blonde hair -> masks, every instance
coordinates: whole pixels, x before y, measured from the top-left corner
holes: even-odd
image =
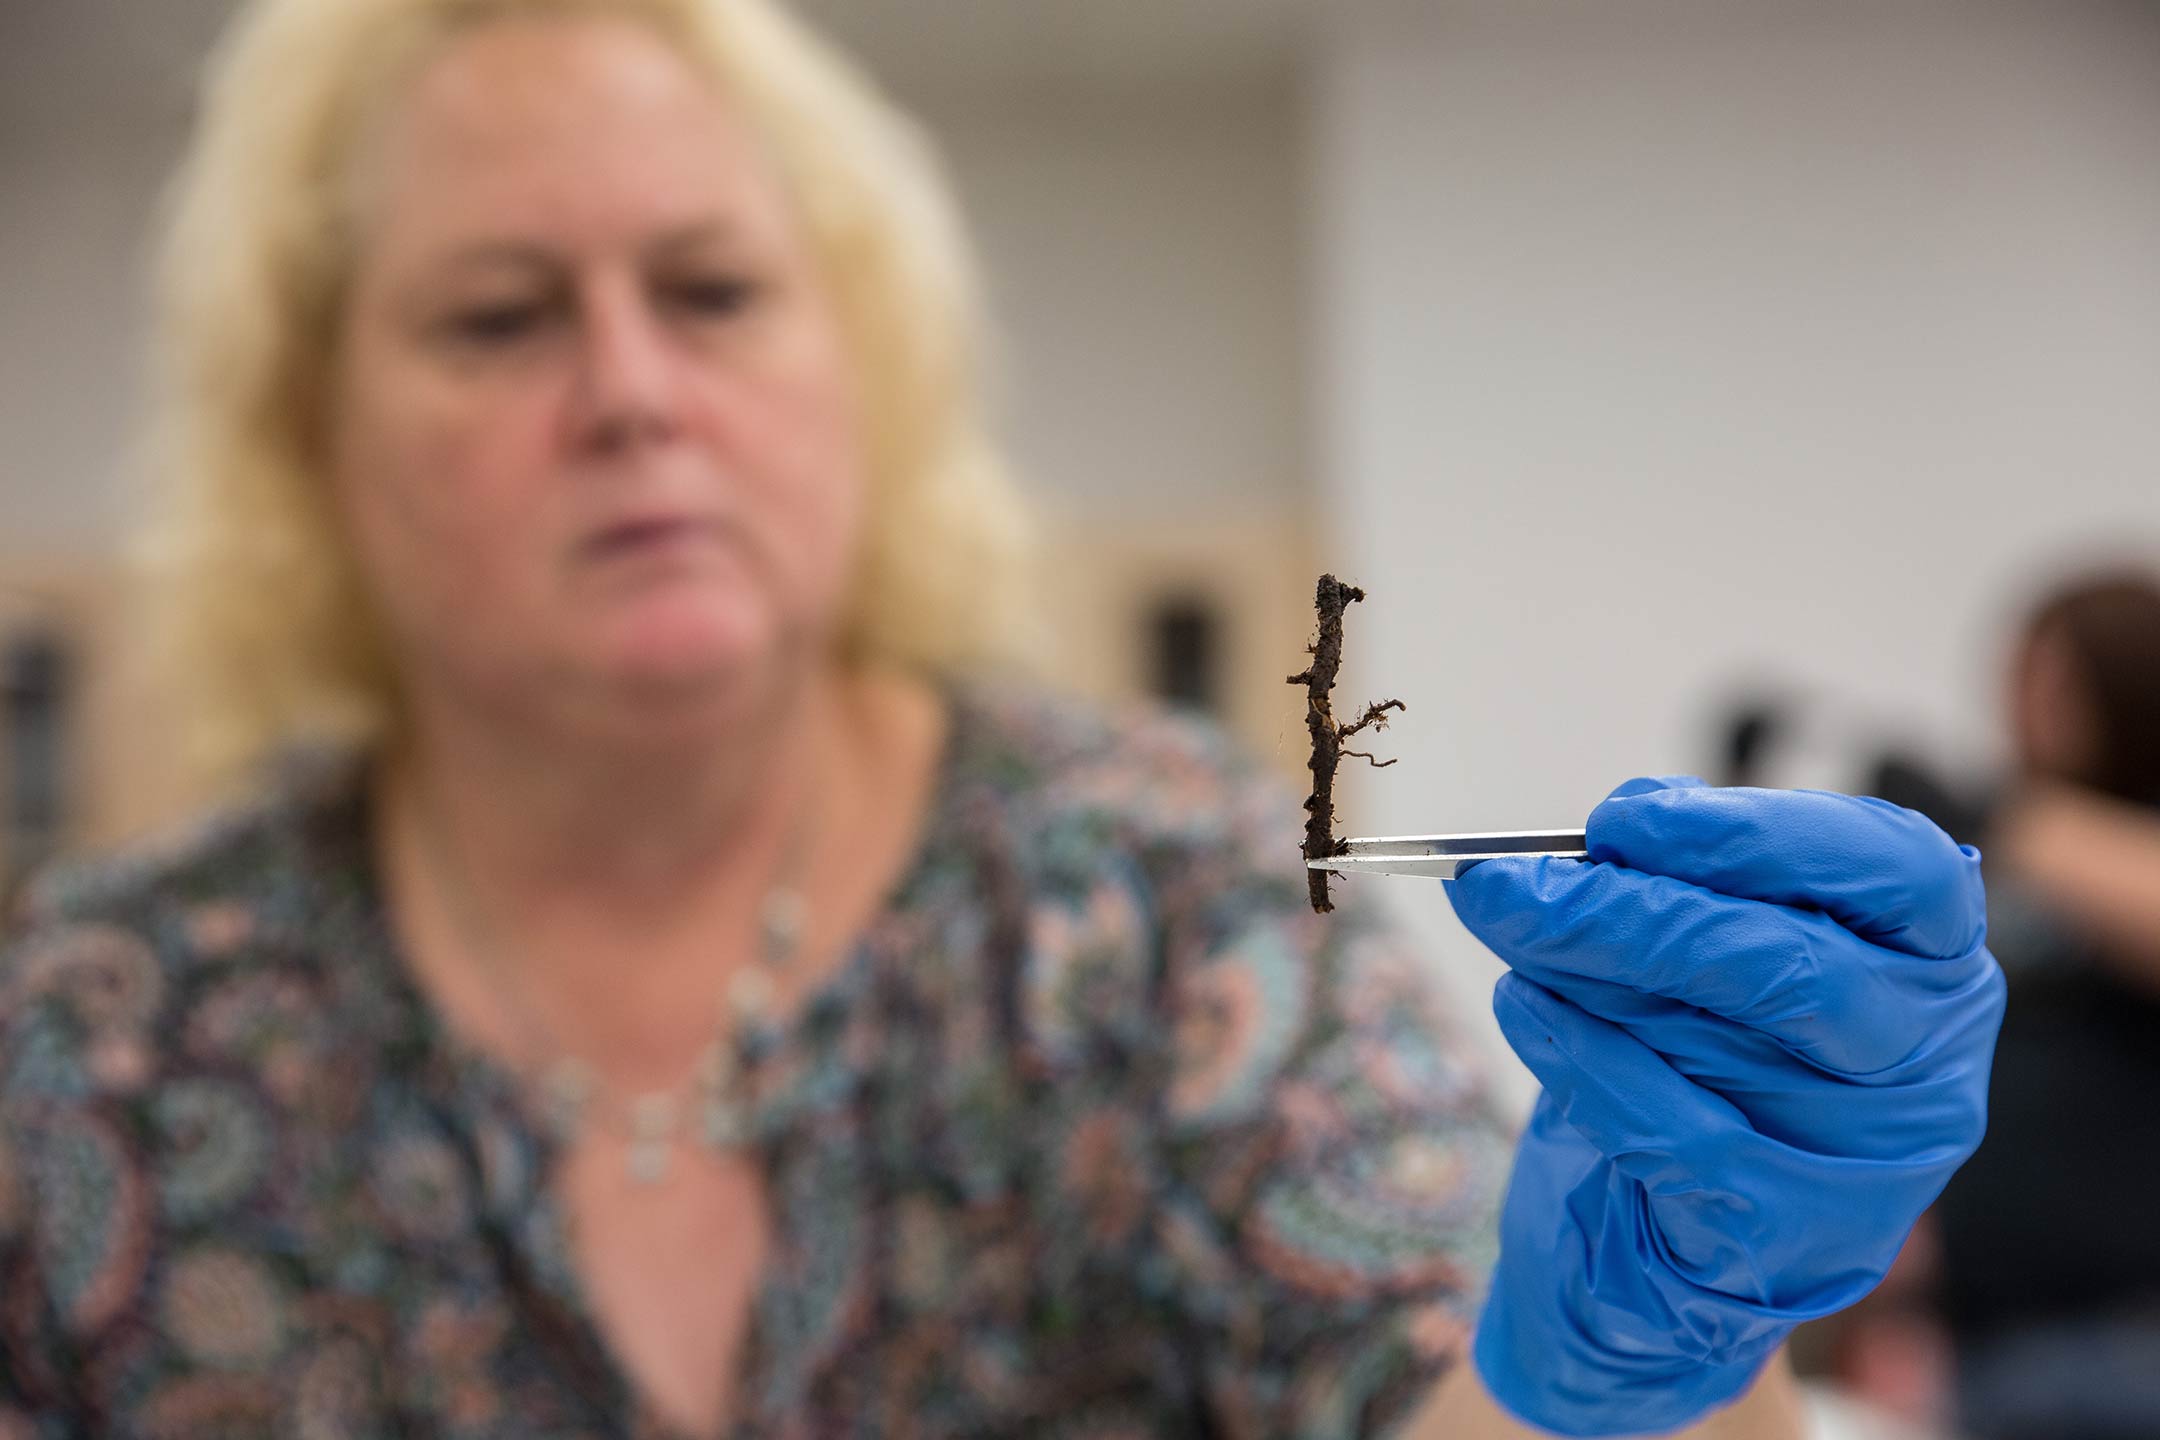
[[[870,477],[865,533],[840,641],[849,657],[940,670],[1018,659],[1027,638],[1026,515],[983,421],[974,266],[938,165],[923,137],[844,60],[770,0],[253,0],[230,30],[210,69],[199,130],[173,188],[158,275],[159,370],[151,442],[152,517],[141,538],[157,667],[178,693],[183,793],[199,796],[248,777],[287,744],[326,735],[368,744],[396,714],[397,686],[318,466],[318,437],[342,288],[352,261],[346,175],[364,120],[431,49],[471,23],[512,16],[591,12],[646,20],[732,94],[774,157],[832,293],[861,375]]]

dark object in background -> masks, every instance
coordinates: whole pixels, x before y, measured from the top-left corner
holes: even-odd
[[[1152,693],[1172,705],[1215,717],[1222,713],[1221,662],[1222,623],[1217,608],[1200,596],[1171,596],[1156,603],[1148,617],[1147,634]]]
[[[1864,793],[1921,813],[1961,844],[1979,845],[1985,833],[1996,796],[1976,790],[1960,790],[1922,761],[1905,753],[1889,752],[1878,758],[1862,786]]]
[[[1769,756],[1792,730],[1795,718],[1791,702],[1764,697],[1738,702],[1725,718],[1719,748],[1719,764],[1712,782],[1721,787],[1758,786],[1768,783]]]
[[[1778,789],[1791,782],[1780,775],[1789,762],[1788,752],[1808,743],[1820,746],[1823,731],[1835,722],[1822,714],[1823,706],[1808,703],[1789,694],[1752,694],[1735,699],[1718,719],[1717,761],[1710,778],[1718,786],[1763,786]],[[1849,762],[1856,765],[1856,781],[1845,781],[1863,794],[1883,799],[1926,815],[1960,843],[1978,844],[1997,797],[1989,787],[1954,780],[1906,748],[1883,745],[1869,749],[1855,748]],[[1850,730],[1856,739],[1865,734],[1861,726],[1849,722],[1840,729]]]
[[[10,898],[22,880],[57,853],[67,820],[64,739],[70,669],[66,647],[55,633],[34,630],[10,639],[0,654],[0,738],[4,738],[7,785],[4,831],[0,831],[0,899]]]

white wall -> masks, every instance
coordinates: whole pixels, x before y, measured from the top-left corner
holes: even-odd
[[[1304,273],[1296,97],[1285,84],[1054,93],[918,104],[946,151],[989,272],[992,307],[1003,342],[1010,437],[1023,471],[1048,498],[1114,524],[1238,509],[1302,509],[1310,492],[1307,359],[1299,330]]]
[[[1402,696],[1412,707],[1385,744],[1406,762],[1357,792],[1360,833],[1574,824],[1620,778],[1704,765],[1706,709],[1738,676],[1783,675],[1973,752],[1991,735],[1994,644],[2014,587],[2064,546],[2160,536],[2160,31],[2150,12],[2106,4],[1800,5],[1369,4],[1342,13],[1314,98],[1323,465],[1345,572],[1374,593],[1352,620],[1348,691]],[[1492,964],[1469,953],[1434,886],[1392,890],[1449,954],[1480,1012]]]
[[[1171,595],[1203,599],[1217,615],[1222,718],[1238,738],[1288,777],[1303,782],[1302,702],[1282,678],[1295,668],[1311,619],[1301,593],[1312,567],[1309,359],[1303,332],[1302,185],[1295,92],[1281,81],[1243,77],[1168,89],[1156,84],[1031,86],[1024,94],[918,93],[918,106],[944,144],[983,253],[1004,354],[1006,426],[1022,477],[1047,510],[1042,580],[1052,645],[1043,659],[1067,686],[1119,700],[1150,692],[1154,676],[1142,643],[1154,604]]]
[[[63,135],[0,135],[0,555],[100,553],[108,548],[120,519],[120,487],[140,397],[142,322],[148,219],[171,149],[170,132],[143,127]]]

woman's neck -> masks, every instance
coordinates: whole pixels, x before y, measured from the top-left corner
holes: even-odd
[[[612,1052],[635,1068],[648,1048],[654,1065],[709,1031],[716,985],[754,953],[763,901],[780,884],[815,893],[823,874],[818,863],[871,779],[878,725],[851,678],[832,670],[806,682],[739,737],[715,736],[703,746],[639,755],[584,751],[453,723],[419,723],[382,772],[383,855],[398,920],[420,978],[487,1049],[530,1051],[535,1030],[552,1045],[605,1063]],[[487,1015],[513,986],[527,1013],[524,1025]]]
[[[533,899],[578,897],[586,904],[638,914],[732,872],[768,870],[803,811],[816,775],[848,768],[860,743],[851,677],[833,666],[803,675],[719,733],[643,746],[604,745],[546,730],[504,726],[487,714],[461,714],[446,706],[418,715],[385,769],[401,803],[474,884],[498,895]]]

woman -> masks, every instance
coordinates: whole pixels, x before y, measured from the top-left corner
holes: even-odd
[[[1942,1297],[1957,1349],[1960,1421],[1965,1432],[1988,1437],[2100,1437],[2149,1434],[2160,1428],[2160,1389],[2149,1362],[2160,1336],[2160,1239],[2147,1219],[2160,1201],[2160,583],[2135,571],[2083,576],[2035,608],[2016,644],[2007,696],[2018,771],[1987,822],[1995,873],[1992,926],[2018,1002],[2002,1032],[1989,1139],[1937,1206]]]
[[[1795,1319],[1851,1300],[1972,1142],[2000,984],[1978,936],[1974,859],[1907,815],[1843,800],[1632,786],[1591,821],[1601,864],[1488,866],[1457,884],[1464,917],[1519,968],[1500,1013],[1549,1086],[1498,1206],[1509,1147],[1445,1039],[1414,964],[1367,915],[1305,912],[1295,812],[1201,735],[1157,721],[1104,719],[976,675],[1012,611],[1013,521],[974,419],[961,266],[936,184],[903,125],[783,16],[752,0],[262,0],[238,22],[181,190],[168,266],[169,432],[183,506],[159,554],[214,773],[256,777],[295,738],[332,740],[327,761],[287,769],[180,842],[46,886],[8,968],[0,1420],[27,1434],[1213,1434],[1524,1434],[1509,1414],[1575,1434],[1678,1427],[1724,1406],[1722,1434],[1792,1434],[1779,1340]]]

